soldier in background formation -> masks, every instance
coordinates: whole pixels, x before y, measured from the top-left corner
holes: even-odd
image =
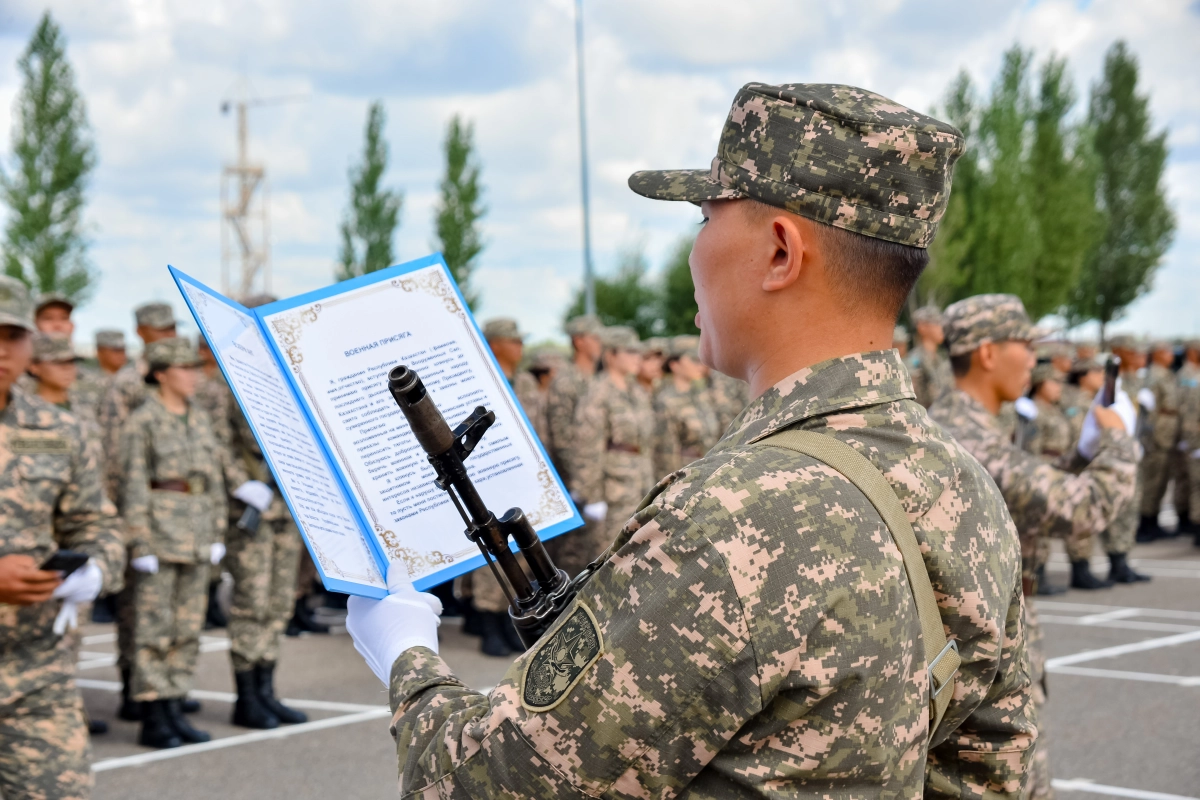
[[[904,360],[913,381],[917,401],[928,409],[940,398],[953,389],[953,377],[949,361],[940,348],[945,338],[942,313],[936,306],[928,305],[918,309],[912,316],[917,329],[915,345]]]
[[[89,797],[93,782],[87,724],[76,684],[76,638],[65,634],[77,624],[78,607],[90,603],[103,591],[119,590],[126,561],[117,517],[101,486],[101,449],[73,415],[26,393],[15,384],[29,366],[33,355],[34,308],[25,286],[11,277],[0,277],[0,500],[0,682],[0,795],[10,800]],[[39,568],[57,549],[70,549],[90,556],[87,563],[64,580],[61,573]]]
[[[665,366],[665,376],[659,389],[652,399],[656,426],[653,460],[653,473],[658,476],[665,476],[700,458],[715,445],[721,434],[717,414],[705,389],[704,379],[708,370],[700,361],[698,353],[699,336],[679,336],[672,338]]]
[[[1149,362],[1142,389],[1137,393],[1145,416],[1145,425],[1142,440],[1144,451],[1139,477],[1142,487],[1138,541],[1149,542],[1164,534],[1158,524],[1158,513],[1169,481],[1173,455],[1177,452],[1180,429],[1180,398],[1181,388],[1173,371],[1174,353],[1172,346],[1168,342],[1158,341],[1152,344],[1149,351]]]
[[[1128,554],[1133,550],[1140,521],[1141,500],[1144,490],[1143,478],[1145,473],[1139,469],[1134,480],[1134,496],[1103,533],[1100,540],[1110,560],[1109,580],[1116,583],[1133,583],[1150,580],[1150,577],[1137,572],[1128,564]],[[1110,340],[1110,349],[1120,360],[1120,381],[1124,392],[1134,401],[1137,410],[1136,437],[1141,441],[1143,453],[1145,445],[1144,436],[1147,409],[1145,405],[1148,395],[1140,372],[1146,365],[1145,354],[1133,336],[1119,335]]]
[[[1190,340],[1186,343],[1184,362],[1178,374],[1181,388],[1179,463],[1176,480],[1181,482],[1183,488],[1177,487],[1176,498],[1184,496],[1187,502],[1177,501],[1177,509],[1186,508],[1186,514],[1180,510],[1179,533],[1192,535],[1196,546],[1200,547],[1200,340]]]
[[[1113,408],[1091,407],[1076,451],[1061,454],[1053,465],[1019,448],[1002,431],[996,419],[1002,402],[1018,400],[1029,384],[1035,357],[1030,345],[1043,334],[1030,323],[1020,299],[1012,295],[993,294],[971,297],[949,306],[945,316],[946,335],[957,388],[935,403],[929,414],[981,463],[999,487],[1020,535],[1022,554],[1022,591],[1028,597],[1036,592],[1039,543],[1046,537],[1086,539],[1106,528],[1130,501],[1137,463],[1135,442],[1131,434],[1134,412],[1127,396],[1122,395],[1125,420]],[[1035,707],[1040,711],[1045,701],[1044,653],[1034,604],[1024,603]],[[1047,749],[1044,737],[1039,736],[1027,794],[1032,798],[1052,797]],[[1079,460],[1086,464],[1077,475],[1067,469]]]
[[[898,353],[902,359],[907,357],[909,350],[909,331],[904,325],[898,324],[893,328],[892,346]]]

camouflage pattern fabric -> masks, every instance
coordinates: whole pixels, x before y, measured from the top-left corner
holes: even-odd
[[[1123,432],[1103,431],[1096,457],[1077,475],[1065,469],[1074,462],[1074,453],[1064,454],[1058,465],[1046,464],[1039,458],[1018,448],[1004,438],[996,418],[976,400],[958,389],[930,409],[930,417],[940,424],[980,461],[999,487],[1018,530],[1025,536],[1085,539],[1106,528],[1131,497],[1136,465],[1135,442]]]
[[[1046,331],[1033,325],[1029,319],[1022,302],[1017,296],[1009,294],[983,294],[966,298],[955,303],[946,309],[944,320],[945,338],[951,357],[972,352],[986,342],[1023,341],[1031,342],[1045,335]]]
[[[1131,552],[1136,542],[1136,535],[1140,520],[1140,510],[1143,487],[1140,476],[1131,481],[1133,492],[1131,498],[1121,509],[1110,525],[1105,529],[1100,538],[1101,543],[1106,553],[1113,554],[1127,554]]]
[[[131,692],[134,700],[146,701],[184,697],[191,687],[199,650],[199,639],[205,617],[210,566],[206,563],[176,563],[160,561],[159,572],[152,574],[137,573],[134,583],[135,626],[134,631],[135,654]]]
[[[106,592],[120,589],[126,557],[115,509],[102,492],[99,444],[86,436],[75,417],[15,388],[0,415],[0,555],[25,554],[40,563],[59,547],[87,552],[102,570]],[[31,606],[0,605],[0,795],[6,798],[88,797],[92,783],[87,730],[74,680],[76,662],[70,637],[57,637],[51,629],[61,604],[54,600]]]
[[[1093,394],[1076,386],[1064,384],[1064,392],[1059,404],[1062,413],[1068,421],[1071,433],[1071,443],[1069,448],[1072,452],[1077,448],[1084,420],[1094,398]],[[1094,536],[1086,539],[1068,539],[1064,543],[1068,558],[1073,561],[1090,559],[1096,539]],[[1068,393],[1068,389],[1075,390]]]
[[[576,410],[576,436],[573,451],[571,494],[585,504],[603,501],[608,504],[607,516],[602,527],[601,541],[606,545],[617,533],[655,482],[652,458],[654,443],[655,421],[650,399],[631,376],[627,378],[628,389],[619,389],[608,376],[601,374],[589,387]],[[590,554],[591,559],[600,554],[596,551]]]
[[[119,494],[119,487],[122,479],[121,468],[121,431],[130,414],[145,402],[148,392],[144,379],[148,366],[142,359],[128,362],[113,376],[97,418],[104,436],[103,444],[105,467],[105,487],[110,497],[115,500]]]
[[[634,192],[653,199],[699,202],[714,199],[752,198],[823,223],[880,239],[923,248],[932,242],[949,196],[953,164],[965,149],[962,135],[957,129],[877,94],[852,86],[825,84],[795,84],[775,86],[749,82],[737,93],[725,124],[710,169],[637,172],[628,179]]]
[[[545,443],[549,437],[544,400],[536,379],[528,371],[520,370],[512,380],[512,385],[515,393],[539,440]]]
[[[571,486],[571,453],[575,436],[575,414],[579,401],[586,392],[593,377],[583,374],[573,362],[568,362],[560,368],[551,382],[548,390],[546,415],[548,438],[543,440],[552,461],[565,485]]]
[[[905,797],[1021,797],[1035,735],[1023,625],[1017,536],[1000,496],[980,465],[925,415],[896,352],[841,357],[796,373],[755,399],[708,456],[659,482],[562,617],[580,632],[577,647],[547,650],[559,638],[554,630],[515,663],[489,697],[470,691],[430,649],[410,648],[392,666],[390,695],[400,768],[400,793],[425,797]],[[919,621],[899,552],[874,508],[842,474],[792,450],[755,443],[790,425],[835,436],[863,454],[886,476],[913,522],[948,631],[964,656],[943,737],[927,755],[928,681],[921,657]],[[534,670],[546,664],[562,669],[564,681],[548,689]],[[595,632],[598,654],[586,646],[589,623]]]
[[[153,553],[162,562],[194,564],[208,561],[212,542],[223,541],[227,511],[221,454],[206,413],[192,404],[185,420],[168,411],[155,393],[130,415],[121,432],[121,463],[122,482],[118,505],[130,532],[130,548],[134,557]],[[189,484],[189,492],[151,489],[151,482],[181,481]]]
[[[709,375],[709,387],[710,401],[717,415],[719,434],[723,435],[728,429],[733,420],[743,411],[749,401],[749,387],[746,382],[730,377],[713,369]]]
[[[1037,398],[1034,403],[1038,409],[1038,415],[1036,419],[1036,432],[1026,443],[1025,450],[1039,457],[1044,463],[1053,464],[1059,461],[1064,455],[1071,456],[1074,438],[1070,422],[1058,404],[1053,404]]]
[[[653,460],[653,474],[662,476],[669,474],[702,457],[720,438],[721,431],[715,409],[711,405],[709,394],[702,385],[691,386],[684,390],[679,389],[670,376],[666,376],[653,401],[656,424]]]
[[[70,401],[73,413],[84,415],[91,419],[98,421],[102,402],[111,383],[111,376],[105,374],[99,370],[80,365],[78,369],[78,377],[69,391]]]
[[[917,401],[927,409],[941,397],[955,388],[953,373],[948,359],[939,348],[931,352],[918,345],[908,355],[904,361],[912,379]]]
[[[1200,524],[1200,459],[1193,456],[1200,448],[1200,370],[1190,364],[1186,364],[1180,371],[1181,394],[1180,403],[1180,438],[1185,450],[1182,457],[1187,474],[1189,519],[1194,524]]]
[[[1055,796],[1052,785],[1052,773],[1046,733],[1045,708],[1047,699],[1044,643],[1035,603],[1030,602],[1025,604],[1025,626],[1031,671],[1032,699],[1039,725],[1039,735],[1032,759],[1026,796],[1030,800],[1052,800]]]
[[[1170,475],[1170,462],[1179,441],[1180,425],[1180,386],[1174,371],[1157,364],[1151,364],[1147,372],[1146,385],[1153,392],[1155,399],[1155,409],[1149,413],[1147,422],[1148,432],[1144,440],[1145,450],[1140,469],[1143,491],[1140,507],[1141,515],[1157,517]]]

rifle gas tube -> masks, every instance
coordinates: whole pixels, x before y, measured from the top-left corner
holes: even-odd
[[[518,507],[510,509],[498,519],[485,505],[468,474],[464,463],[495,421],[495,414],[480,405],[452,431],[417,374],[403,365],[398,365],[388,375],[388,389],[408,421],[415,436],[436,473],[435,485],[447,493],[466,525],[465,535],[477,545],[510,602],[509,613],[520,637],[527,647],[532,645],[555,620],[576,593],[565,572],[555,567],[536,532]],[[521,559],[509,549],[508,541],[510,537],[517,543]]]

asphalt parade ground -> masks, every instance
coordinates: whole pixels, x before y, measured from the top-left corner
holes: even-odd
[[[1150,583],[1091,592],[1075,591],[1037,601],[1049,660],[1048,740],[1058,796],[1066,800],[1121,797],[1157,800],[1200,797],[1200,549],[1183,537],[1139,546],[1131,556],[1134,567],[1154,577]],[[287,638],[276,678],[278,695],[309,714],[310,722],[269,731],[249,731],[229,724],[234,691],[224,631],[205,632],[193,696],[203,703],[192,723],[214,734],[210,743],[159,751],[137,746],[137,724],[116,720],[119,680],[114,664],[115,635],[111,626],[90,625],[85,629],[80,662],[80,686],[91,716],[110,722],[110,733],[92,738],[98,800],[245,798],[330,799],[396,797],[396,759],[384,689],[357,654],[346,634]],[[491,687],[503,674],[509,661],[479,655],[477,639],[463,635],[452,619],[443,624],[441,651],[460,677],[476,689]],[[1049,572],[1051,582],[1066,585],[1066,558],[1056,549]],[[1106,560],[1097,557],[1093,571],[1106,574]]]

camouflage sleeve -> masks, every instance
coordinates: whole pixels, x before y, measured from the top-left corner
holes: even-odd
[[[122,427],[118,439],[120,443],[118,469],[121,478],[118,482],[117,503],[126,524],[128,539],[126,543],[133,558],[151,554],[150,539],[150,482],[152,477],[146,455],[148,444],[144,427],[138,424],[136,419],[129,419]]]
[[[679,794],[764,704],[755,655],[742,606],[721,552],[696,531],[700,526],[676,510],[664,511],[635,532],[611,563],[591,578],[573,605],[535,647],[518,658],[489,697],[471,691],[452,675],[444,661],[429,649],[411,648],[391,668],[390,698],[399,763],[400,791],[403,796],[498,798],[664,797]]]
[[[906,362],[909,367],[909,373],[912,381],[917,402],[928,409],[932,402],[930,382],[928,373],[923,363],[919,363],[913,364]]]
[[[1018,530],[1027,535],[1034,534],[1064,538],[1083,538],[1108,527],[1117,514],[1133,497],[1137,467],[1134,439],[1123,434],[1105,430],[1102,435],[1097,455],[1080,474],[1074,474],[1044,463],[1037,457],[1010,445],[996,436],[983,445],[994,452],[981,459],[1000,488]]]
[[[576,411],[571,452],[570,488],[571,495],[586,504],[605,500],[604,481],[604,462],[609,433],[607,413],[596,384],[579,402]]]
[[[550,385],[547,409],[547,424],[550,441],[550,454],[556,465],[569,467],[571,460],[571,445],[574,435],[574,421],[577,398],[569,389],[568,382],[565,376],[555,378]],[[563,475],[564,479],[569,479],[569,475]]]
[[[103,434],[103,450],[105,487],[110,497],[116,498],[120,491],[121,475],[121,432],[130,412],[130,401],[123,388],[125,384],[121,381],[114,380],[100,407],[99,423]]]
[[[125,549],[122,540],[120,522],[113,505],[103,490],[100,467],[101,449],[96,437],[76,436],[73,445],[71,481],[60,498],[55,513],[54,528],[60,546],[88,553],[104,573],[104,592],[119,591],[123,582],[125,559]]]
[[[1015,587],[1005,618],[1000,657],[990,678],[985,698],[948,738],[931,748],[926,767],[925,798],[1022,798],[1037,736],[1037,726],[1023,622],[1023,601],[1020,579],[1014,579]],[[963,682],[956,686],[956,701],[967,689]],[[970,671],[971,665],[965,663],[961,670]]]
[[[681,445],[676,426],[670,415],[669,410],[656,401],[654,410],[655,422],[655,431],[653,460],[655,476],[665,476],[673,472],[681,467],[680,451]]]

